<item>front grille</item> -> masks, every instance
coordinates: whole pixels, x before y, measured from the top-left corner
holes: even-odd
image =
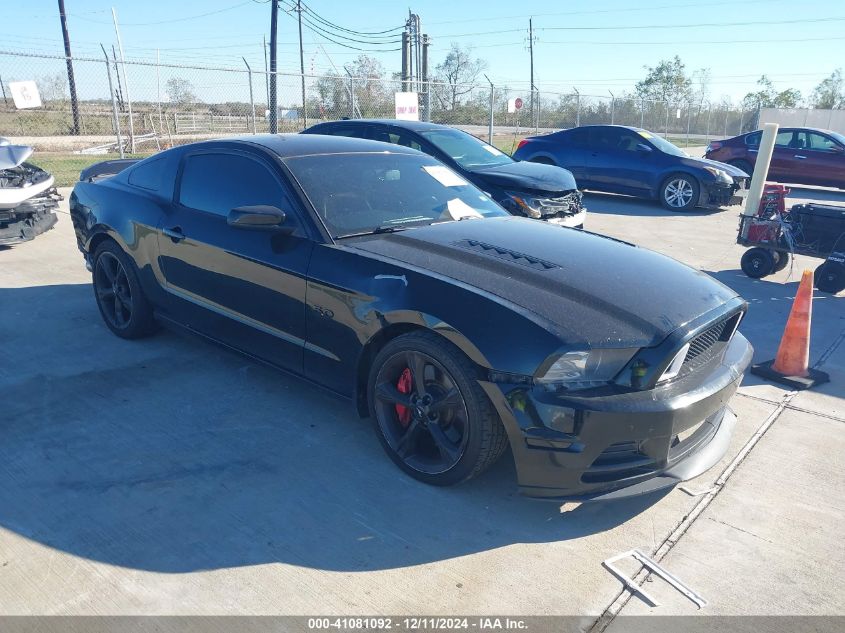
[[[562,196],[542,198],[535,198],[540,212],[543,217],[560,214],[574,214],[580,212],[582,208],[581,202],[582,198],[581,192],[574,191]]]

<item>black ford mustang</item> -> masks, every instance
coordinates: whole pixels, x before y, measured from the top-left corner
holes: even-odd
[[[152,333],[158,320],[181,326],[316,382],[355,400],[360,414],[371,416],[386,452],[406,473],[431,484],[455,484],[483,472],[511,445],[521,490],[530,496],[552,498],[614,498],[662,488],[705,471],[723,455],[736,419],[727,407],[749,361],[752,349],[736,328],[747,306],[739,296],[708,276],[655,253],[597,235],[507,215],[482,192],[432,158],[414,150],[373,141],[315,135],[281,135],[210,141],[174,148],[134,164],[99,164],[84,172],[71,197],[71,212],[79,246],[92,270],[95,297],[105,323],[116,335],[132,339]]]

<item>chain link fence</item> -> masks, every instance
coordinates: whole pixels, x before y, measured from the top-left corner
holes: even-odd
[[[214,67],[131,60],[122,63],[113,49],[108,49],[101,58],[79,57],[72,59],[78,98],[76,118],[71,106],[65,57],[0,51],[0,83],[4,89],[0,106],[0,134],[34,146],[38,152],[74,154],[146,154],[174,145],[208,138],[270,132],[269,96],[271,80],[267,72],[253,68]],[[724,138],[757,128],[760,109],[745,109],[726,103],[671,103],[626,97],[598,96],[576,92],[526,91],[502,86],[416,82],[422,119],[460,127],[483,138],[490,137],[501,148],[509,152],[521,136],[590,124],[617,124],[641,127],[685,145],[703,145],[711,138]],[[297,132],[316,122],[346,118],[394,118],[394,93],[406,90],[409,84],[397,79],[370,79],[339,71],[323,75],[305,75],[305,99],[303,104],[302,75],[277,72],[277,132]],[[36,80],[43,105],[38,109],[16,109],[8,86],[10,81]],[[512,99],[521,98],[523,107],[514,111]]]

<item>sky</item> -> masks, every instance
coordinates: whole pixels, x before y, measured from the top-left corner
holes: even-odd
[[[474,55],[486,61],[488,77],[496,84],[518,89],[529,85],[528,22],[533,18],[535,83],[539,90],[570,91],[574,87],[586,95],[623,94],[645,75],[644,66],[655,66],[660,60],[678,54],[689,71],[707,67],[711,72],[709,94],[714,102],[726,95],[738,102],[765,73],[778,89],[797,88],[807,97],[816,84],[845,63],[845,2],[838,0],[573,0],[566,2],[480,0],[408,0],[408,4],[385,0],[307,0],[306,5],[324,20],[353,31],[388,33],[364,39],[380,41],[378,45],[346,41],[352,46],[385,50],[365,53],[379,59],[388,75],[401,67],[401,55],[392,41],[408,16],[409,9],[420,16],[422,31],[431,37],[431,66],[441,63],[452,42],[473,47]],[[255,69],[264,69],[263,38],[269,36],[270,6],[265,0],[65,0],[73,56],[101,57],[100,42],[108,48],[116,41],[111,8],[117,11],[126,58],[155,59],[157,49],[162,62],[243,67],[242,55]],[[0,51],[63,53],[56,0],[0,0]],[[362,53],[331,42],[306,24],[303,32],[306,72],[320,74],[349,62]],[[297,20],[294,11],[279,11],[279,70],[299,72]],[[9,69],[10,59],[0,55],[0,75],[22,74]]]

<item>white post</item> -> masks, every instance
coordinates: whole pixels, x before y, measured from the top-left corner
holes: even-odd
[[[159,122],[159,134],[161,134],[164,126],[163,121],[161,101],[160,69],[159,67],[160,63],[160,54],[159,49],[156,49],[156,67],[157,89],[158,114]]]
[[[763,187],[767,177],[775,143],[777,132],[779,127],[777,123],[766,123],[764,126],[751,181],[745,207],[742,214],[746,216],[752,216],[757,213],[762,195]]]
[[[112,7],[113,20],[115,28],[121,60],[121,66],[124,82],[124,87],[128,109],[130,144],[130,152],[135,154],[135,143],[132,107],[128,80],[125,70],[125,61],[123,48],[117,18],[116,10]]]

